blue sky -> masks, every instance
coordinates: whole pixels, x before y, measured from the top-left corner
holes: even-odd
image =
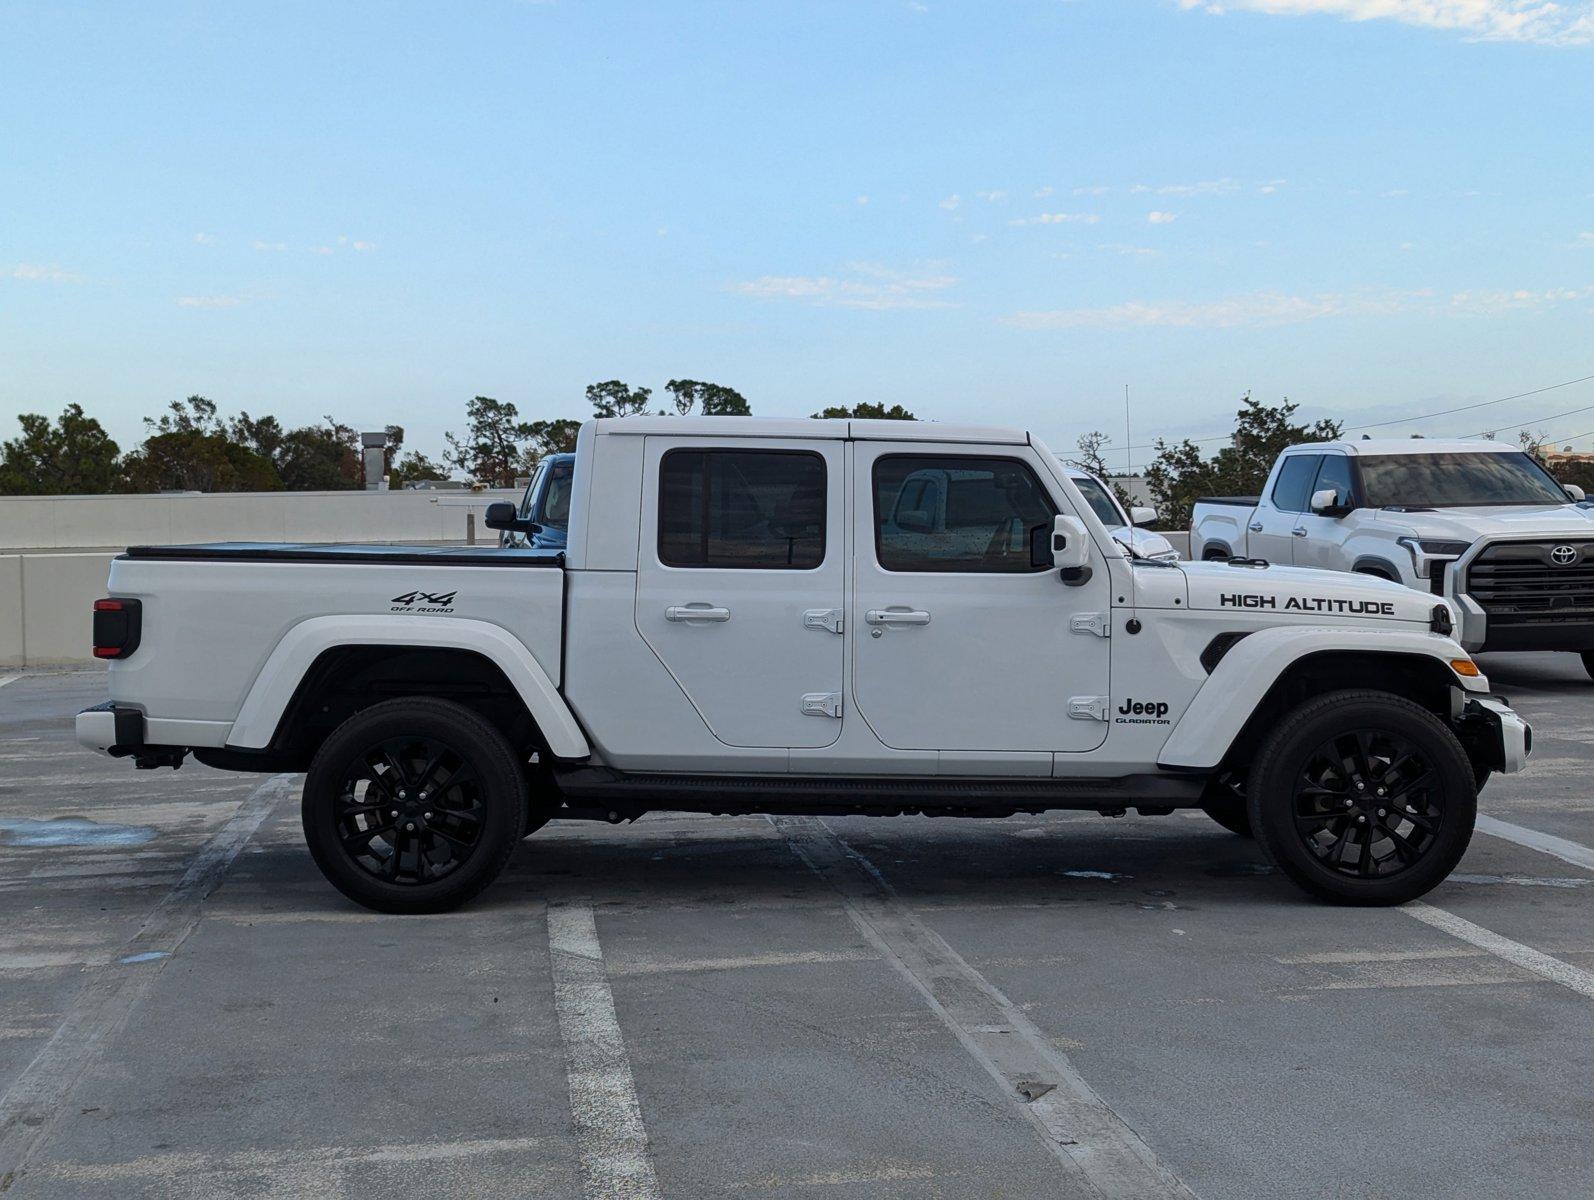
[[[585,384],[614,377],[657,388],[678,375],[734,385],[765,415],[805,414],[831,402],[899,401],[925,417],[1030,425],[1061,449],[1090,427],[1106,428],[1123,454],[1123,385],[1133,395],[1134,439],[1222,433],[1242,391],[1365,422],[1421,414],[1594,374],[1594,4],[1487,0],[1040,0],[1017,3],[558,3],[9,5],[0,10],[0,432],[11,414],[81,403],[127,445],[168,400],[201,391],[229,410],[407,426],[411,443],[434,453],[474,393],[514,400],[528,417],[582,415]],[[1594,381],[1410,428],[1455,434],[1591,406],[1544,425],[1555,436],[1594,432]]]

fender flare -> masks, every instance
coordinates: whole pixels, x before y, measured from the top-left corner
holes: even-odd
[[[1453,678],[1455,684],[1469,692],[1488,694],[1488,678],[1456,676],[1448,661],[1468,656],[1458,643],[1418,627],[1409,630],[1281,626],[1252,632],[1233,646],[1191,700],[1158,755],[1158,766],[1171,768],[1210,769],[1217,766],[1276,681],[1294,664],[1309,656],[1337,651],[1361,654],[1382,653],[1431,658]]]
[[[268,747],[284,713],[306,673],[323,652],[343,646],[382,645],[462,650],[478,653],[498,666],[523,700],[555,757],[574,760],[591,756],[588,741],[558,689],[524,643],[503,628],[480,620],[416,616],[359,615],[310,618],[291,627],[272,651],[240,709],[226,742],[227,748],[260,749]]]
[[[1404,583],[1399,569],[1390,560],[1374,555],[1361,555],[1353,562],[1351,570],[1354,573],[1369,573],[1366,568],[1376,568],[1388,573],[1388,577],[1392,582]]]
[[[1208,561],[1208,552],[1215,548],[1220,549],[1224,552],[1222,558],[1234,557],[1234,552],[1220,537],[1211,539],[1204,539],[1201,549],[1201,561]]]

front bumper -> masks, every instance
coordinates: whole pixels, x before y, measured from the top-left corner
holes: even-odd
[[[1486,722],[1492,726],[1498,739],[1498,759],[1495,768],[1503,773],[1514,773],[1523,770],[1532,751],[1532,729],[1503,699],[1492,696],[1468,696],[1465,702],[1464,717]]]

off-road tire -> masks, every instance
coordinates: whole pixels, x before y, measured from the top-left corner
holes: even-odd
[[[307,775],[302,802],[303,827],[310,853],[328,881],[348,898],[368,908],[387,913],[435,913],[455,908],[476,896],[502,872],[522,835],[527,815],[527,781],[523,765],[501,731],[472,710],[452,701],[414,696],[384,702],[361,711],[338,727],[317,751]],[[443,747],[468,775],[457,794],[468,795],[470,810],[455,814],[441,808],[431,828],[410,837],[418,876],[425,873],[417,838],[428,834],[439,847],[445,821],[456,835],[468,828],[465,818],[472,812],[479,824],[472,847],[438,879],[403,882],[383,880],[348,849],[350,812],[377,806],[352,803],[353,789],[349,782],[385,744],[410,743]],[[399,853],[397,875],[406,859]]]
[[[1254,759],[1247,786],[1248,809],[1257,841],[1271,862],[1298,886],[1322,900],[1349,905],[1397,905],[1423,895],[1449,875],[1466,851],[1477,815],[1473,766],[1451,729],[1429,711],[1400,696],[1371,690],[1342,690],[1309,700],[1285,715],[1267,735]],[[1368,772],[1345,767],[1343,792],[1304,784],[1312,765],[1326,762],[1325,748],[1367,732],[1377,744],[1404,746],[1425,769],[1421,777],[1431,782],[1410,794],[1433,831],[1425,834],[1398,811],[1380,819],[1374,796],[1382,769],[1392,796],[1397,792],[1394,756],[1362,753],[1373,765]],[[1300,827],[1318,821],[1318,816],[1297,817],[1302,807],[1329,808],[1344,802],[1328,795],[1350,797],[1343,820],[1317,829],[1313,835],[1345,850],[1370,838],[1369,853],[1388,843],[1383,862],[1399,860],[1392,872],[1365,878],[1334,867],[1311,847]],[[1410,863],[1384,828],[1404,824],[1403,847],[1422,847]],[[1365,791],[1354,785],[1365,774]],[[1360,814],[1368,822],[1352,828]]]

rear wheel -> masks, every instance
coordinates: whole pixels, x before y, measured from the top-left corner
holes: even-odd
[[[1254,760],[1247,787],[1250,818],[1260,845],[1279,869],[1302,888],[1323,899],[1345,904],[1399,904],[1424,894],[1448,875],[1467,849],[1477,812],[1473,767],[1452,731],[1428,711],[1399,696],[1371,691],[1339,691],[1309,701],[1286,715],[1268,737]]]
[[[526,819],[526,779],[520,762],[501,732],[473,711],[450,701],[414,697],[385,702],[362,711],[339,727],[320,748],[308,772],[301,811],[309,851],[330,883],[355,902],[379,911],[401,913],[442,912],[472,899],[502,871],[521,835]]]

